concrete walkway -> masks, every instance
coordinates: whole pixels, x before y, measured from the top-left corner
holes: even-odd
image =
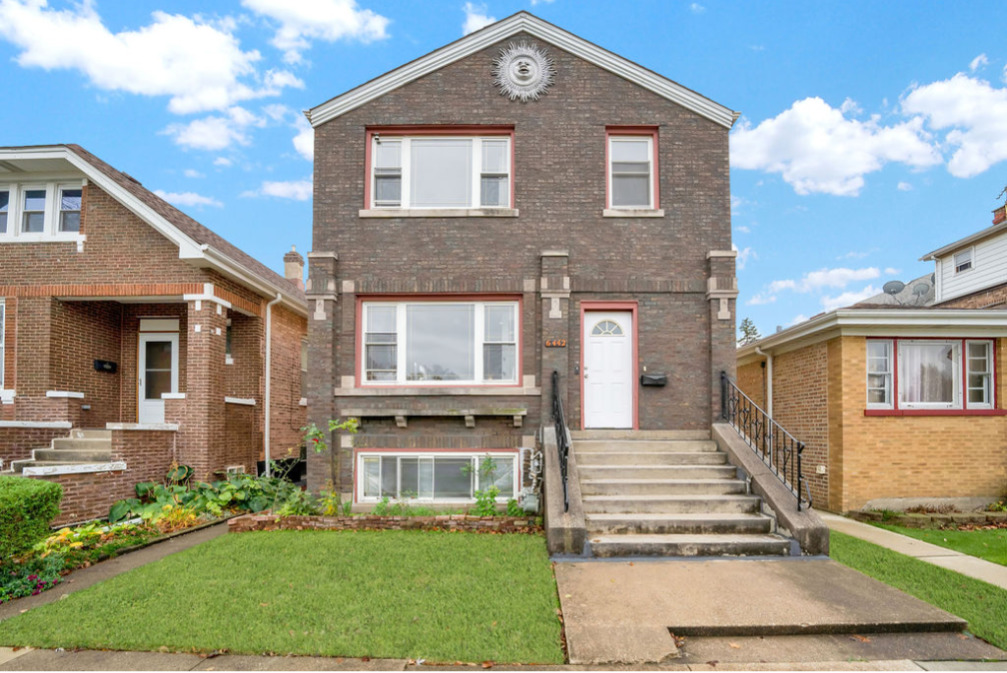
[[[25,597],[0,605],[0,622],[36,607],[57,601],[72,593],[85,589],[97,583],[139,567],[159,560],[167,556],[192,547],[227,533],[227,523],[223,522],[202,529],[168,538],[139,550],[122,555],[70,573],[55,587],[38,595]]]
[[[915,558],[994,585],[1007,590],[1007,567],[965,554],[837,515],[819,512],[820,516],[829,528]]]

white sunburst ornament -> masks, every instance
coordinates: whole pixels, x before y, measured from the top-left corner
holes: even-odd
[[[538,99],[553,82],[555,71],[552,59],[544,49],[524,43],[512,43],[500,51],[500,56],[494,60],[493,72],[497,86],[501,89],[501,94],[508,96],[510,100],[518,100],[525,102]]]

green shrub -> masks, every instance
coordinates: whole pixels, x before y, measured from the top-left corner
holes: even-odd
[[[0,480],[0,558],[9,558],[27,550],[49,535],[51,522],[59,513],[59,504],[63,495],[63,488],[57,483],[12,476],[2,476]]]

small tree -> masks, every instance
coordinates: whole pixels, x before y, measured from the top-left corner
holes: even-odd
[[[738,328],[739,336],[737,343],[740,346],[745,346],[758,340],[762,337],[757,328],[750,318],[745,317]]]

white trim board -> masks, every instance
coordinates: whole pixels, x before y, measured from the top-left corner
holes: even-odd
[[[305,114],[312,126],[316,127],[361,106],[402,86],[519,33],[524,32],[551,44],[611,73],[621,77],[727,128],[731,128],[740,114],[677,83],[543,20],[525,11],[521,11],[451,43],[308,110]]]
[[[23,467],[22,474],[29,476],[48,476],[74,474],[95,473],[117,471],[123,471],[127,469],[127,464],[123,461],[115,461],[106,463],[76,464],[59,465],[35,467]]]

